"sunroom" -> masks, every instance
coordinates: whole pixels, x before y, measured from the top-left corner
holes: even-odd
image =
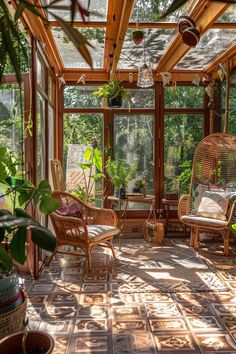
[[[1,123],[0,146],[0,283],[12,273],[17,273],[17,291],[9,299],[0,301],[0,338],[24,329],[46,333],[52,349],[35,347],[41,353],[195,353],[236,353],[236,269],[235,264],[236,204],[236,93],[236,1],[190,0],[70,0],[14,1],[0,3],[0,119]],[[13,325],[18,308],[30,323]],[[11,349],[0,342],[0,353],[19,353],[21,349]],[[28,343],[26,353],[31,353]]]

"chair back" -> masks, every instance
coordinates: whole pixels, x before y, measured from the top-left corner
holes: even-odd
[[[194,155],[190,191],[192,210],[197,207],[196,206],[197,199],[200,199],[204,191],[225,191],[230,193],[235,192],[236,194],[236,135],[225,134],[221,133],[215,133],[203,138],[197,146]]]
[[[53,189],[56,190],[65,191],[66,189],[66,185],[64,177],[64,175],[61,163],[59,160],[55,159],[54,159],[50,161],[51,167],[51,172],[53,185]]]

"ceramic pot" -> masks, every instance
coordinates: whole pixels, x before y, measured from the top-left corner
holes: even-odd
[[[186,30],[188,28],[192,27],[196,27],[196,24],[190,17],[186,16],[180,16],[178,26],[179,32],[182,34],[184,30]]]
[[[199,32],[196,28],[192,27],[190,27],[186,29],[182,32],[182,38],[183,42],[189,46],[193,47],[196,46],[199,41],[200,37],[200,33]]]
[[[142,42],[144,37],[144,33],[142,29],[136,29],[132,31],[132,39],[135,45],[140,45]]]
[[[107,98],[107,103],[108,107],[110,107],[117,108],[122,107],[122,98],[121,96],[117,96],[113,98]]]
[[[26,339],[26,354],[48,354],[52,353],[54,346],[54,341],[51,335],[47,333],[40,331],[29,331],[28,335]],[[8,336],[4,338],[0,341],[0,353],[11,354],[23,354],[22,345],[23,332],[18,332]]]
[[[1,279],[0,280],[0,314],[3,314],[13,310],[22,304],[22,297],[20,291],[19,279],[17,275],[13,274]]]

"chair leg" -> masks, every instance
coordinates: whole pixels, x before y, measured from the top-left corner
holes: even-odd
[[[107,240],[108,247],[111,249],[113,257],[116,258],[116,257],[113,245],[113,240],[109,240],[108,242]]]
[[[227,256],[229,255],[229,238],[230,232],[228,229],[224,235],[223,234],[224,242],[224,255]]]
[[[89,249],[85,252],[87,253],[85,254],[88,265],[88,271],[91,272],[92,270],[91,254],[91,249]]]
[[[199,230],[195,230],[194,244],[194,248],[199,249],[200,239],[198,238],[200,238],[199,234]]]
[[[195,231],[192,227],[190,237],[190,246],[193,247],[194,247],[195,237]]]

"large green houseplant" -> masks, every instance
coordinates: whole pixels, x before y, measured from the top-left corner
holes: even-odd
[[[4,201],[5,197],[9,197],[10,210],[6,209],[0,209],[0,339],[10,333],[22,330],[26,307],[26,299],[20,288],[16,268],[20,264],[24,264],[27,258],[27,243],[29,236],[34,244],[47,251],[53,252],[56,247],[56,239],[50,230],[40,224],[33,216],[26,212],[27,207],[31,204],[40,210],[42,213],[47,214],[57,209],[59,205],[55,199],[51,196],[51,188],[47,180],[43,180],[36,186],[21,176],[17,178],[17,171],[19,162],[11,151],[4,147],[0,147],[0,202]],[[8,323],[5,322],[9,316]]]
[[[121,82],[120,80],[114,79],[113,80],[109,80],[109,82],[102,86],[97,89],[98,90],[93,93],[98,99],[101,99],[106,100],[108,107],[114,107],[112,108],[121,107],[123,103],[123,102],[128,104],[129,108],[130,106],[130,94],[128,90],[123,87],[122,88]]]
[[[1,199],[6,195],[12,196],[12,211],[0,209],[0,272],[9,271],[13,269],[14,261],[24,264],[26,257],[25,246],[27,234],[27,230],[31,229],[31,238],[33,242],[43,249],[53,252],[56,246],[56,241],[54,235],[46,228],[41,225],[38,221],[25,211],[25,210],[30,203],[39,208],[42,213],[47,214],[57,209],[59,205],[55,199],[51,196],[51,188],[47,180],[42,180],[36,187],[28,180],[15,178],[17,171],[17,166],[18,162],[13,153],[4,147],[0,147],[0,184],[5,188],[5,192],[0,195]],[[16,207],[18,201],[19,207]]]

